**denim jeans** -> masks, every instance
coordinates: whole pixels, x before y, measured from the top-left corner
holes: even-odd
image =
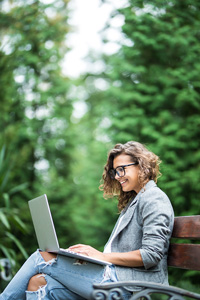
[[[59,255],[56,258],[46,262],[43,258],[38,250],[31,255],[14,277],[0,296],[0,300],[49,300],[76,300],[91,299],[92,287],[94,283],[108,282],[117,281],[114,269],[114,267],[111,272],[111,278],[105,278],[105,267],[97,264],[88,263],[86,264],[78,264],[76,260],[72,258]],[[29,279],[36,274],[39,276],[44,276],[47,283],[46,285],[33,292],[27,290]],[[130,292],[125,292],[125,300],[130,296]]]

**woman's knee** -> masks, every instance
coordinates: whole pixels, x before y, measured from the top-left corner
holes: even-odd
[[[29,281],[27,290],[30,291],[36,291],[42,286],[46,285],[47,282],[46,281],[43,274],[36,274],[38,275],[33,275],[35,276],[31,277]]]
[[[40,251],[41,256],[42,256],[45,261],[49,261],[52,260],[52,259],[57,257],[57,255],[52,253],[46,252],[44,252]]]

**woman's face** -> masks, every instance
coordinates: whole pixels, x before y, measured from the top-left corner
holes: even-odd
[[[139,165],[132,165],[130,166],[124,167],[125,171],[125,175],[124,175],[121,177],[116,173],[115,179],[120,183],[123,191],[125,192],[134,191],[137,193],[140,191],[141,187],[139,183],[138,177],[139,169]],[[133,163],[130,156],[125,154],[121,154],[114,158],[113,163],[113,169],[116,169],[117,167],[127,165]]]

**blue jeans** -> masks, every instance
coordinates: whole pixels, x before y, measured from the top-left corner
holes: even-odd
[[[14,277],[0,296],[0,300],[49,300],[76,300],[91,299],[91,295],[93,288],[93,283],[110,282],[117,281],[114,269],[113,267],[111,273],[111,278],[105,278],[105,267],[97,264],[88,263],[86,264],[77,264],[76,260],[72,258],[59,255],[50,261],[46,262],[43,258],[38,250],[31,255]],[[44,276],[47,284],[36,291],[27,291],[27,288],[30,278],[38,273],[38,276]],[[130,292],[125,292],[125,300],[130,296]]]

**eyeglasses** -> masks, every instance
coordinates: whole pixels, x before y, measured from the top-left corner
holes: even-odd
[[[133,163],[125,165],[119,166],[115,169],[111,169],[109,170],[109,174],[111,178],[111,179],[115,179],[116,174],[120,177],[121,177],[125,176],[126,172],[125,174],[125,168],[132,165],[138,165],[138,162],[134,162],[136,163]]]

